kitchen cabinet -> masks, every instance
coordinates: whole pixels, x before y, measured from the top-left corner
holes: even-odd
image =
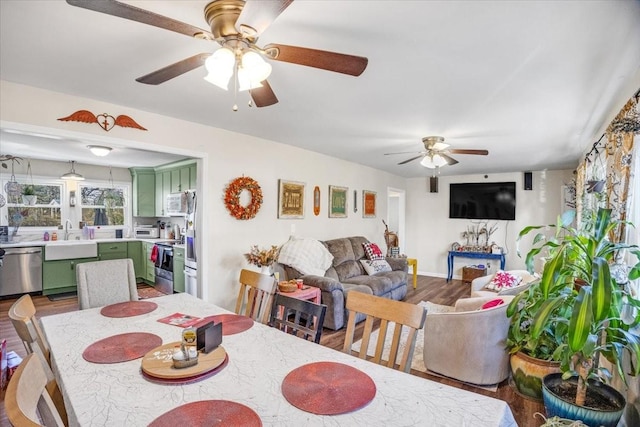
[[[155,243],[143,242],[143,253],[145,269],[145,273],[143,277],[145,281],[149,284],[155,284],[155,266],[154,262],[150,260],[154,245]]]
[[[129,241],[127,244],[127,257],[133,260],[134,268],[136,279],[141,279],[145,277],[146,271],[143,254],[142,247],[142,242],[138,241]]]
[[[152,217],[156,215],[156,174],[154,168],[131,168],[133,194],[132,195],[133,216]]]
[[[165,212],[166,208],[166,202],[167,196],[171,193],[180,192],[196,188],[197,173],[196,164],[192,161],[188,161],[187,163],[175,164],[160,167],[155,169],[155,216],[163,217],[167,216]]]
[[[156,172],[155,181],[156,179],[155,188],[156,193],[155,212],[155,216],[165,216],[166,202],[167,196],[171,191],[171,171],[165,171],[163,172]]]
[[[43,295],[49,295],[70,292],[75,292],[77,288],[76,270],[75,268],[77,264],[86,262],[97,261],[97,258],[83,258],[81,259],[58,260],[50,261],[44,261],[42,265],[43,270]]]
[[[185,253],[184,248],[174,246],[173,251],[173,280],[174,292],[185,292],[185,276],[184,271],[185,257]]]
[[[113,242],[109,243],[98,243],[98,259],[103,260],[124,259],[128,257],[128,249],[127,242]]]
[[[197,168],[196,164],[193,164],[189,166],[189,185],[188,189],[196,190],[197,178]]]

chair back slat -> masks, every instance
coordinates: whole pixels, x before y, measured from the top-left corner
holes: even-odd
[[[243,314],[261,323],[268,323],[271,308],[276,288],[276,283],[274,278],[270,276],[249,270],[242,269],[240,275],[240,287],[235,309],[236,314]]]
[[[366,315],[361,346],[357,356],[362,359],[367,359],[367,352],[375,320],[380,320],[380,326],[374,355],[371,359],[374,363],[381,364],[406,372],[410,371],[417,334],[417,330],[423,328],[427,312],[420,306],[357,292],[350,292],[347,298],[346,306],[349,312],[349,316],[343,351],[350,354],[355,332],[356,313],[362,313]],[[389,358],[383,361],[383,353],[386,341],[387,331],[391,323],[394,323]],[[403,328],[408,328],[409,332],[399,364],[396,363],[400,346],[400,339]]]

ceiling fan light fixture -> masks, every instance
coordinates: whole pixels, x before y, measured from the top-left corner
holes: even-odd
[[[229,48],[222,47],[214,52],[205,62],[205,67],[208,72],[208,75],[204,77],[205,80],[225,90],[228,90],[228,84],[234,72],[235,64],[235,54]]]
[[[423,166],[427,168],[434,169],[446,165],[447,163],[446,159],[438,154],[435,154],[431,156],[425,156],[420,163]]]
[[[248,49],[242,56],[242,68],[247,72],[252,83],[258,83],[263,81],[269,77],[272,71],[272,67],[269,63],[265,61],[261,55],[254,51]]]
[[[84,176],[80,175],[81,174],[76,173],[74,165],[75,165],[75,161],[70,161],[71,165],[71,169],[70,172],[63,174],[60,178],[64,180],[68,180],[81,181],[85,179]]]
[[[257,81],[251,78],[250,72],[243,67],[239,67],[237,72],[238,80],[238,91],[244,91],[257,88],[262,87],[262,85],[259,80]]]
[[[112,148],[104,146],[92,145],[87,146],[87,147],[95,156],[102,157],[107,156],[112,150]]]

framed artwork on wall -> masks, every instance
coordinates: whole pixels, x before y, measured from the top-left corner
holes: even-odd
[[[376,218],[376,202],[377,204],[376,196],[376,192],[371,191],[363,190],[363,218]]]
[[[333,186],[329,185],[329,218],[347,218],[347,196],[348,188],[346,187]]]
[[[278,216],[281,219],[304,219],[304,203],[305,183],[292,181],[279,180]]]

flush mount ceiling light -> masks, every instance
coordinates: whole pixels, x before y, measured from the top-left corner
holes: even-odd
[[[83,176],[75,172],[75,167],[74,169],[75,161],[70,161],[71,165],[71,171],[61,176],[60,178],[66,180],[71,180],[80,181],[85,179]]]
[[[104,146],[92,145],[87,146],[87,148],[89,148],[92,153],[96,156],[102,157],[106,156],[111,152],[112,148]]]

